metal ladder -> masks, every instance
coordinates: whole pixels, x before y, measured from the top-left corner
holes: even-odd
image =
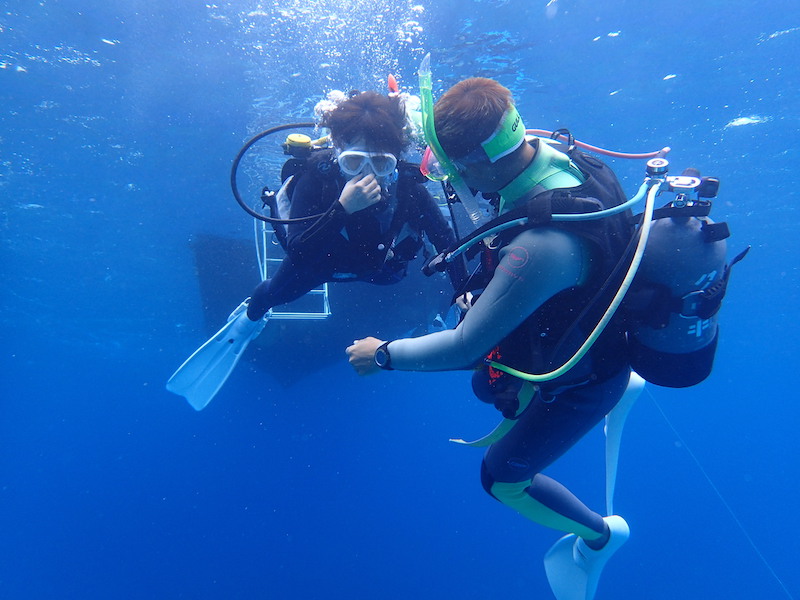
[[[269,319],[286,320],[319,320],[328,318],[331,314],[328,287],[327,281],[320,286],[309,291],[301,298],[285,305],[280,309],[272,308],[269,314]],[[262,281],[268,279],[272,273],[280,264],[285,256],[284,251],[276,240],[273,228],[264,222],[254,219],[255,244],[260,276]],[[306,308],[307,299],[312,299],[310,308]]]

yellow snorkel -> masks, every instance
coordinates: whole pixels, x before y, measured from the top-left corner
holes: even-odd
[[[438,161],[441,168],[446,175],[446,179],[458,196],[473,223],[478,227],[484,219],[476,197],[472,194],[455,167],[440,145],[436,134],[434,122],[434,106],[432,94],[432,80],[430,64],[430,52],[423,58],[418,71],[421,101],[423,133],[427,144]]]

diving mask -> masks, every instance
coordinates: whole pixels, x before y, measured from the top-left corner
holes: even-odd
[[[355,176],[363,172],[368,164],[376,177],[386,177],[393,173],[397,165],[397,160],[396,156],[390,153],[376,152],[369,152],[357,150],[346,150],[339,153],[337,157],[337,161],[342,172],[349,176]]]
[[[427,146],[420,164],[420,173],[430,180],[439,182],[447,179],[448,175],[447,171],[442,166],[435,154],[433,152],[430,146]]]

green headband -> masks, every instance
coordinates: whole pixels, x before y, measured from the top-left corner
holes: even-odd
[[[521,146],[525,139],[525,129],[520,116],[515,106],[511,105],[505,112],[501,121],[494,133],[480,144],[489,159],[493,163],[505,156],[511,153]]]

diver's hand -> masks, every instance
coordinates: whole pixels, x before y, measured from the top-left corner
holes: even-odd
[[[348,215],[357,212],[375,204],[381,200],[381,187],[373,173],[365,174],[362,173],[355,176],[346,183],[342,191],[338,200],[345,210]]]
[[[353,344],[345,349],[348,356],[349,362],[358,374],[362,376],[373,374],[381,370],[375,362],[374,355],[378,347],[384,342],[373,337],[368,337],[361,340],[354,340]]]

